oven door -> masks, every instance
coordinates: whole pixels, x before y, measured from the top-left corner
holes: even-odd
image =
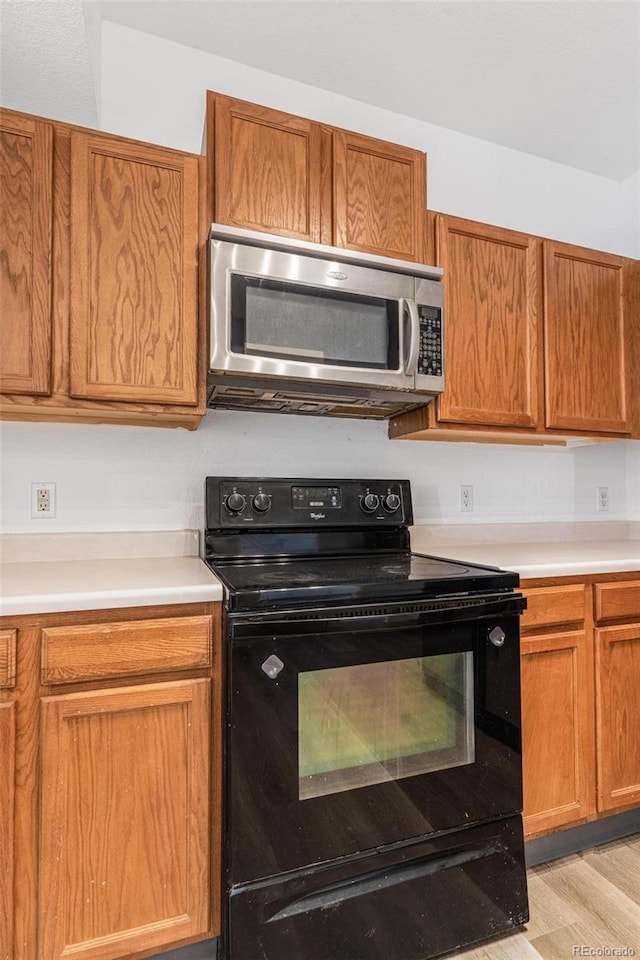
[[[523,600],[512,595],[465,602],[447,601],[437,610],[395,606],[254,617],[230,615],[229,700],[227,755],[227,883],[238,884],[493,819],[522,810],[518,612]]]
[[[332,383],[414,391],[420,322],[415,303],[415,280],[411,276],[224,241],[211,241],[211,347],[210,370],[219,373],[251,375],[255,377]]]

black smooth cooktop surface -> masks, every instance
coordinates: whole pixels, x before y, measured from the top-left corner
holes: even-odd
[[[223,562],[208,561],[211,568],[227,587],[229,594],[228,600],[230,609],[268,609],[295,604],[351,603],[405,599],[430,598],[453,594],[470,594],[495,590],[508,590],[518,585],[518,575],[490,567],[410,553],[383,553],[360,556],[327,557]]]

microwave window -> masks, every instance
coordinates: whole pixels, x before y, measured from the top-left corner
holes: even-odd
[[[383,369],[397,369],[399,354],[399,322],[397,301],[276,281],[233,275],[232,280],[232,352],[314,364]]]

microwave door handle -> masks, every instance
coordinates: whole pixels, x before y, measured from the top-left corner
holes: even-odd
[[[406,352],[405,371],[406,375],[415,377],[417,370],[420,340],[420,328],[419,315],[416,301],[405,297],[404,302],[408,311],[410,320],[409,329],[409,344]]]

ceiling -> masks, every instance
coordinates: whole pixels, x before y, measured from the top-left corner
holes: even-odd
[[[355,99],[616,180],[624,179],[640,168],[640,3],[627,0],[501,0],[270,0],[102,0],[103,18]]]
[[[350,0],[0,0],[0,80],[3,105],[95,127],[99,100],[100,17],[339,94],[615,180],[623,180],[640,169],[640,0]]]

